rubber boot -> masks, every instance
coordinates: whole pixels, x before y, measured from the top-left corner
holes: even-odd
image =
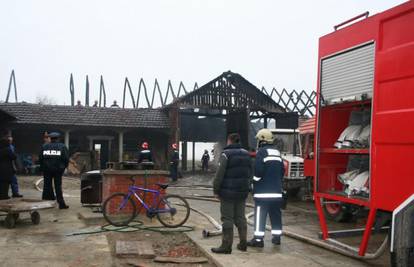
[[[214,248],[211,249],[212,252],[220,254],[231,254],[232,250],[233,236],[233,228],[228,228],[230,229],[223,229],[222,239],[222,243],[220,247]]]
[[[68,209],[69,208],[68,204],[67,206],[65,202],[61,202],[60,204],[59,202],[59,209]]]
[[[247,242],[247,246],[253,247],[257,247],[262,248],[264,247],[264,243],[263,239],[258,238],[255,238],[251,239],[251,240]]]
[[[273,236],[272,239],[272,243],[275,245],[280,245],[281,244],[281,240],[280,236]]]
[[[238,227],[239,239],[240,241],[238,245],[237,244],[237,249],[241,251],[247,251],[247,226],[240,226],[242,227]]]

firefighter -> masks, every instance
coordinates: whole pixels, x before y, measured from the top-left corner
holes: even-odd
[[[44,176],[44,186],[43,190],[42,199],[47,200],[55,200],[54,191],[55,191],[56,195],[56,199],[59,205],[59,209],[66,209],[70,208],[66,204],[63,197],[62,186],[62,176],[69,163],[69,157],[68,150],[64,144],[59,141],[60,134],[56,132],[53,132],[47,135],[51,139],[51,143],[45,143],[42,147],[41,152],[39,156],[40,167],[43,172]],[[52,182],[53,182],[55,190],[53,190]]]
[[[142,165],[143,169],[152,169],[153,167],[153,162],[152,153],[150,149],[149,150],[149,146],[148,142],[143,142],[141,146],[142,149],[139,154],[138,159],[138,163],[140,163]]]
[[[204,152],[201,159],[202,163],[202,171],[208,172],[206,171],[208,171],[208,167],[210,159],[210,157],[208,151],[209,150],[204,150]]]
[[[239,134],[234,134],[230,134],[227,140],[227,145],[220,157],[218,169],[213,184],[215,197],[220,200],[220,206],[222,225],[222,243],[220,247],[211,249],[213,253],[227,254],[231,254],[232,250],[233,236],[233,225],[237,226],[240,242],[236,248],[242,251],[246,251],[247,247],[247,223],[245,217],[245,207],[246,199],[248,195],[251,176],[251,160],[248,152],[241,147]]]
[[[172,146],[173,150],[171,156],[170,168],[171,176],[173,182],[177,181],[178,173],[179,156],[178,147],[176,143],[172,144]]]
[[[282,193],[282,181],[284,173],[284,167],[280,152],[273,146],[273,136],[270,130],[266,129],[261,129],[256,136],[259,148],[256,155],[253,180],[253,196],[255,204],[254,238],[246,244],[249,246],[256,247],[264,247],[264,240],[266,221],[267,216],[269,213],[272,229],[272,243],[276,245],[280,245],[280,239],[282,232],[281,207],[283,202]]]

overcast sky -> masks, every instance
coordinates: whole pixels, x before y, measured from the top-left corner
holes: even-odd
[[[123,81],[127,75],[136,91],[140,77],[152,85],[154,78],[158,78],[162,88],[166,87],[169,78],[176,87],[182,80],[187,87],[192,87],[195,81],[202,85],[227,70],[237,72],[259,87],[313,90],[316,85],[317,47],[319,37],[332,31],[334,25],[366,11],[374,14],[404,2],[400,0],[326,0],[322,1],[230,0],[153,0],[149,1],[129,0],[106,1],[100,0],[39,0],[25,1],[2,0],[0,6],[0,100],[5,100],[10,72],[15,68],[19,101],[34,102],[37,97],[48,95],[59,104],[70,104],[69,83],[70,72],[74,74],[76,98],[84,101],[85,75],[89,73],[91,85],[91,102],[99,96],[99,76],[103,74],[109,101],[122,100]]]

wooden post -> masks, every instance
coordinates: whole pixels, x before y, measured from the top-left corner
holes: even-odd
[[[187,171],[188,152],[187,149],[187,141],[183,141],[182,144],[181,150],[182,156],[182,161],[181,168],[183,171]]]
[[[111,150],[112,144],[112,140],[108,140],[108,160],[110,161],[114,160],[112,158],[112,148]]]
[[[174,105],[169,108],[168,114],[170,122],[171,127],[169,132],[169,136],[167,154],[169,150],[170,152],[171,145],[175,143],[179,145],[180,137],[180,114],[178,105]]]
[[[70,133],[69,130],[66,130],[64,134],[64,143],[67,149],[69,150]]]
[[[119,162],[122,162],[123,160],[123,138],[124,140],[123,136],[124,138],[123,132],[119,132],[119,136],[118,140],[119,144]]]
[[[192,171],[194,175],[195,172],[195,143],[193,140],[192,145]]]

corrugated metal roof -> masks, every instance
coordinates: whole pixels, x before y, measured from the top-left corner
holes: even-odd
[[[315,117],[313,117],[309,119],[300,124],[299,129],[300,134],[307,134],[314,133],[315,131],[316,122]]]

